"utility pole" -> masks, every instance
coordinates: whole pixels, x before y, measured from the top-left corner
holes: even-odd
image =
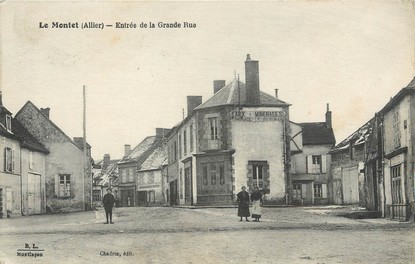
[[[84,210],[86,210],[85,191],[85,187],[87,175],[88,165],[87,149],[86,144],[86,87],[84,84],[83,89],[83,163],[84,167],[83,184],[83,198]]]

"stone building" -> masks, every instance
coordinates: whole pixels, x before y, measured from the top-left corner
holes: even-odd
[[[327,104],[327,110],[325,116],[325,122],[291,123],[291,130],[293,131],[291,151],[291,169],[292,191],[292,203],[299,205],[328,204],[328,193],[327,189],[328,179],[328,173],[330,162],[330,157],[327,153],[335,146],[335,139],[332,127],[332,114]]]
[[[415,171],[414,167],[415,159],[415,77],[407,86],[399,91],[379,112],[377,116],[380,118],[381,130],[381,146],[383,147],[382,160],[384,165],[382,174],[384,179],[383,184],[384,193],[383,200],[384,207],[383,208],[385,216],[398,220],[415,220],[414,214],[415,214],[414,202],[415,198],[414,185]]]
[[[45,181],[46,203],[47,210],[51,212],[65,212],[82,211],[91,208],[91,194],[92,190],[91,167],[91,153],[89,145],[87,146],[86,156],[83,151],[83,145],[80,146],[79,138],[75,138],[75,141],[71,140],[49,117],[50,108],[42,109],[38,109],[32,102],[28,101],[19,111],[16,115],[16,118],[29,133],[38,141],[48,149],[49,153],[46,157],[45,165],[46,169]]]
[[[0,134],[2,137],[0,144],[0,218],[10,217],[24,215],[42,214],[46,212],[45,181],[45,160],[48,150],[31,135],[12,115],[2,104],[1,95],[0,91]]]
[[[164,138],[170,129],[160,128],[156,128],[156,135],[147,137],[134,148],[131,150],[130,145],[125,145],[125,155],[118,163],[119,177],[118,184],[118,188],[120,200],[120,206],[124,207],[135,206],[142,206],[152,204],[164,204],[166,199],[164,189],[165,184],[162,177],[165,155],[163,158],[163,153],[165,146]]]
[[[368,140],[370,139],[372,132],[374,119],[372,119],[357,130],[348,137],[333,148],[330,152],[331,160],[329,182],[329,201],[334,204],[359,204],[362,206],[366,206],[365,193],[364,165],[366,160],[366,150],[368,147]]]
[[[225,85],[225,81],[214,81],[214,95],[202,104],[201,97],[188,97],[188,115],[184,120],[174,127],[168,135],[168,148],[169,158],[168,169],[169,191],[171,204],[208,205],[232,204],[235,200],[235,196],[240,190],[242,186],[247,186],[248,191],[252,191],[254,186],[258,186],[265,195],[264,199],[265,203],[286,203],[290,191],[289,158],[290,148],[289,133],[290,129],[289,114],[289,104],[277,98],[260,91],[259,82],[259,62],[251,59],[248,54],[245,64],[246,85],[235,78],[231,83]]]

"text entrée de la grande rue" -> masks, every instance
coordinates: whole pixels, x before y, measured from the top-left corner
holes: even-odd
[[[197,27],[196,23],[192,22],[179,22],[175,21],[173,22],[138,22],[140,23],[132,22],[117,22],[113,23],[93,22],[39,22],[39,28],[44,29],[102,29],[106,28],[127,29],[174,29],[193,29]]]

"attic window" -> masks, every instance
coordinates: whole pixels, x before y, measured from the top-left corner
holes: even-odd
[[[8,132],[11,132],[11,116],[7,115],[6,116],[6,128]]]

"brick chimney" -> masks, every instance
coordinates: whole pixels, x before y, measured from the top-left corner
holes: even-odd
[[[332,113],[329,109],[329,105],[327,102],[327,110],[325,115],[326,123],[326,124],[328,128],[332,128]]]
[[[40,109],[41,113],[47,117],[48,118],[49,118],[50,110],[50,108],[48,107],[46,108],[42,108]]]
[[[221,89],[225,86],[226,82],[225,80],[214,80],[213,82],[214,90],[214,94],[215,94]]]
[[[260,103],[260,99],[259,78],[259,65],[258,67],[259,62],[251,60],[250,55],[251,54],[247,54],[247,57],[245,63],[245,67],[246,89],[246,104],[251,105],[259,105]]]
[[[202,96],[187,96],[187,113],[188,115],[198,106],[202,103]]]
[[[102,168],[102,170],[108,169],[107,168],[110,164],[110,154],[104,154]]]
[[[124,145],[125,155],[127,155],[131,150],[131,145],[130,144],[126,144]]]
[[[171,129],[163,128],[156,128],[156,137],[161,138],[165,137],[166,135],[170,130]]]

